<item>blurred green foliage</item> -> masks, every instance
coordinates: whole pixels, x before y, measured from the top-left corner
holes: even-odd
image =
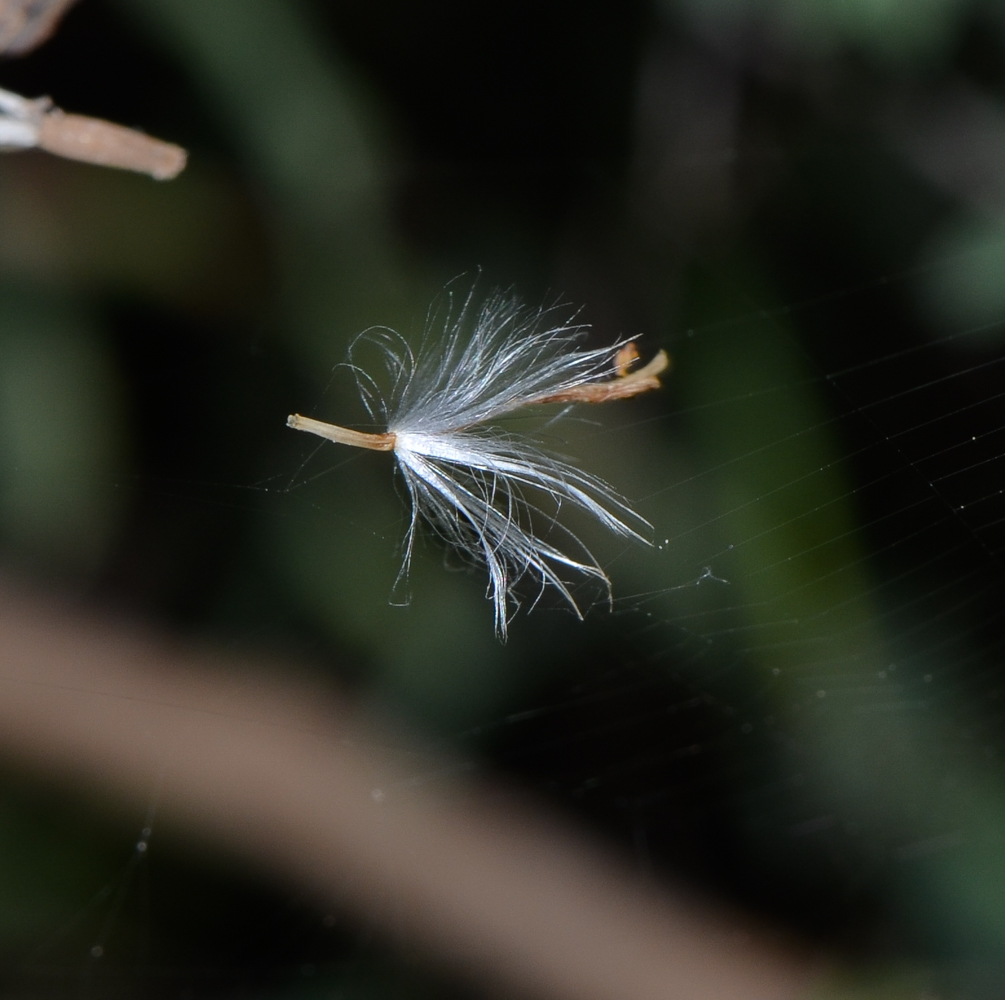
[[[961,0],[798,0],[714,0],[710,2],[662,0],[671,16],[683,7],[708,30],[732,31],[745,22],[759,22],[778,35],[787,48],[813,55],[831,55],[848,45],[854,46],[872,58],[904,64],[908,69],[944,58],[946,50],[955,42],[966,15],[966,4]]]
[[[54,302],[52,296],[20,295],[10,289],[0,302],[0,425],[3,429],[2,455],[5,472],[0,497],[1,519],[10,547],[68,571],[85,569],[93,572],[105,554],[120,511],[121,500],[114,488],[113,475],[123,467],[124,449],[121,392],[112,358],[81,310]]]

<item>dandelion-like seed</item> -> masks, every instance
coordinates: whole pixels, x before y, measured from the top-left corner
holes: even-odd
[[[579,618],[581,613],[563,571],[599,580],[611,598],[611,581],[585,545],[556,519],[563,504],[570,503],[588,513],[617,535],[649,543],[642,533],[651,527],[609,484],[541,448],[532,440],[499,427],[498,420],[527,408],[553,404],[599,403],[634,396],[660,387],[659,375],[670,365],[664,350],[635,371],[638,354],[630,340],[597,350],[578,347],[588,328],[571,318],[555,324],[556,309],[528,309],[513,297],[496,292],[478,306],[472,292],[436,336],[431,319],[421,346],[414,354],[402,338],[388,330],[371,331],[361,337],[382,349],[391,387],[385,398],[376,380],[350,359],[362,399],[372,418],[387,427],[381,434],[358,431],[293,414],[286,424],[341,444],[394,453],[411,500],[411,517],[405,540],[400,578],[407,575],[420,521],[426,521],[449,544],[487,569],[497,634],[505,641],[509,621],[520,603],[514,592],[525,577],[537,582],[537,601],[548,586],[555,587]]]

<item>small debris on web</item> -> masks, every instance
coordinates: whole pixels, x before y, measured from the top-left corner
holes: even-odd
[[[541,448],[529,438],[498,427],[498,420],[526,408],[555,403],[598,403],[627,398],[661,387],[659,376],[670,366],[668,355],[660,350],[646,366],[632,372],[639,353],[631,340],[596,350],[578,346],[588,328],[567,316],[556,323],[556,309],[528,309],[512,296],[496,293],[477,305],[471,292],[455,316],[429,330],[417,352],[391,331],[376,330],[361,337],[381,351],[391,387],[386,400],[372,375],[351,360],[360,394],[372,418],[387,428],[379,433],[360,432],[293,413],[286,424],[340,444],[394,453],[413,506],[399,580],[407,575],[419,521],[425,521],[453,548],[487,569],[497,634],[505,641],[509,621],[519,604],[514,591],[524,578],[537,582],[536,602],[549,586],[582,618],[564,570],[599,581],[611,599],[611,583],[606,573],[580,539],[556,520],[563,505],[578,507],[617,535],[650,544],[644,534],[652,528],[609,484]],[[548,528],[542,533],[532,525],[535,515]],[[546,510],[535,504],[534,496],[546,501]]]

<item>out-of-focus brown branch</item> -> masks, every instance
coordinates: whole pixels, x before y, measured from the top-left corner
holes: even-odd
[[[0,54],[10,56],[23,55],[40,45],[50,37],[59,21],[76,0],[0,0]]]
[[[638,879],[593,845],[519,800],[458,789],[431,791],[392,763],[392,754],[331,695],[326,696],[205,656],[196,656],[26,598],[8,586],[0,589],[0,754],[28,769],[125,800],[146,802],[156,788],[161,822],[174,823],[354,911],[481,981],[538,996],[584,1000],[716,999],[785,1000],[799,995],[807,981],[806,966],[732,919],[699,912]]]

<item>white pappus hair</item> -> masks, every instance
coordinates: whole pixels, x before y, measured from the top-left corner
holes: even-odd
[[[472,291],[453,315],[449,295],[445,322],[431,313],[421,345],[414,353],[400,336],[387,329],[370,330],[355,341],[349,362],[370,417],[386,426],[386,432],[371,435],[292,414],[287,425],[345,444],[394,452],[411,501],[411,517],[405,540],[401,576],[407,574],[420,521],[426,521],[447,543],[487,569],[497,635],[505,640],[510,619],[520,604],[514,591],[526,577],[537,582],[536,602],[548,586],[554,587],[579,617],[581,613],[562,570],[599,580],[611,598],[610,579],[587,548],[557,517],[566,502],[585,511],[617,535],[642,541],[649,526],[609,484],[541,448],[531,438],[502,429],[496,421],[526,407],[555,403],[599,402],[628,397],[660,386],[658,376],[670,363],[664,351],[638,371],[627,371],[639,356],[627,340],[599,350],[578,347],[588,329],[572,317],[556,323],[557,309],[529,309],[511,295],[495,292],[478,304]],[[356,363],[356,352],[363,342],[380,348],[391,386],[385,396],[377,380]]]

